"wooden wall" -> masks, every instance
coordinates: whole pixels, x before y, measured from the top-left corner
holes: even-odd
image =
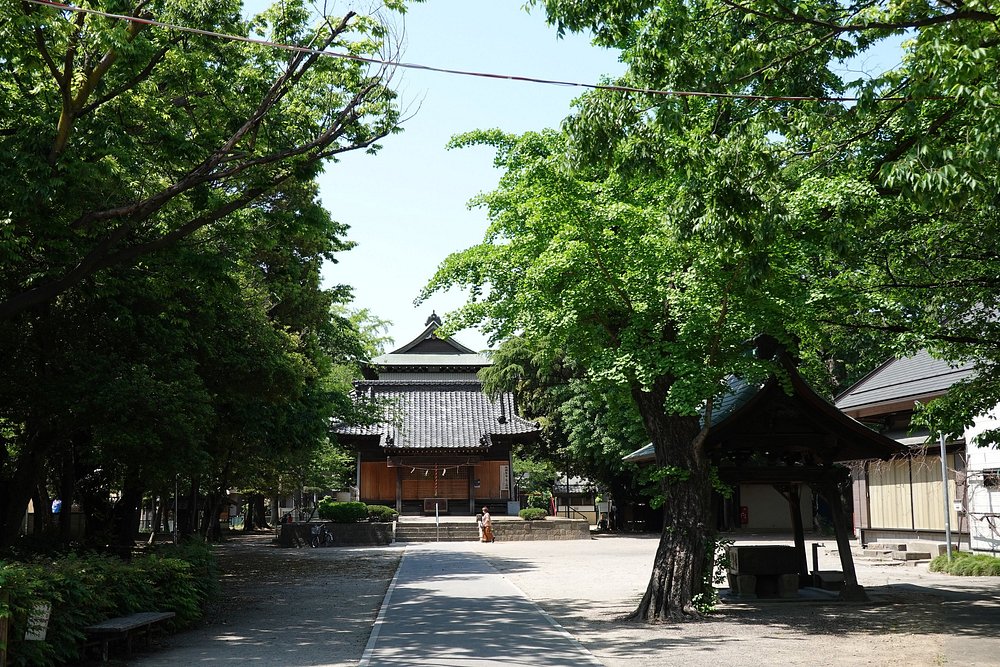
[[[501,491],[501,468],[508,465],[506,461],[484,461],[476,465],[474,475],[480,480],[480,484],[479,488],[475,489],[475,497],[480,498],[501,499],[510,497],[509,490]]]
[[[944,530],[944,498],[942,484],[942,476],[939,457],[926,456],[903,461],[872,463],[868,472],[868,491],[871,527],[889,529]],[[956,488],[954,473],[950,473],[948,484],[950,501],[956,500]],[[949,507],[951,525],[954,530],[957,526],[959,518],[953,507]],[[954,454],[948,454],[949,469],[953,470],[955,465]]]
[[[364,501],[388,501],[395,502],[396,496],[396,470],[388,468],[384,460],[377,462],[361,462],[361,473],[360,498]]]
[[[510,498],[509,489],[501,490],[501,469],[509,464],[505,461],[482,461],[474,467],[449,468],[446,474],[438,473],[437,490],[435,495],[434,470],[388,467],[384,460],[376,462],[362,461],[360,495],[363,501],[395,502],[396,496],[397,469],[402,476],[402,500],[420,500],[426,498],[439,497],[457,500],[469,499],[470,476],[481,483],[473,492],[475,498],[492,499]]]

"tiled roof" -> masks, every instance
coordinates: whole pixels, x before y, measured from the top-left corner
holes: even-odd
[[[713,402],[712,421],[713,427],[717,427],[740,408],[752,399],[760,390],[763,385],[749,384],[744,380],[735,376],[728,376],[727,381],[727,390]],[[624,462],[642,462],[654,460],[654,443],[649,443],[643,447],[638,449],[623,457]],[[702,409],[700,422],[704,427],[704,409]]]
[[[513,396],[509,393],[503,394],[499,400],[493,400],[484,394],[479,382],[461,381],[407,381],[375,380],[357,383],[356,389],[359,400],[384,400],[387,404],[385,421],[380,424],[364,427],[341,425],[335,427],[334,432],[343,436],[378,436],[381,446],[397,449],[483,449],[490,445],[494,436],[529,436],[540,431],[536,425],[514,414]]]
[[[839,396],[836,401],[836,406],[842,410],[894,402],[910,398],[916,399],[945,393],[954,383],[973,374],[973,364],[966,364],[955,368],[947,362],[932,357],[925,349],[912,356],[888,361]]]
[[[455,366],[480,368],[491,365],[491,360],[484,356],[476,353],[468,354],[402,354],[390,353],[372,359],[371,363],[373,366],[390,368],[402,366],[411,367],[424,367]]]

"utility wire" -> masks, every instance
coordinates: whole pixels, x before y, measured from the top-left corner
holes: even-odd
[[[311,54],[378,65],[460,76],[474,77],[558,86],[675,97],[697,97],[782,102],[832,102],[855,103],[862,99],[857,97],[789,96],[697,91],[666,90],[617,85],[585,83],[514,75],[445,68],[329,51],[200,29],[163,22],[148,18],[118,14],[76,6],[52,0],[21,0],[26,3],[50,7],[65,11],[99,16],[215,38],[252,44],[289,51]],[[874,102],[902,102],[911,101],[915,98],[894,96],[874,98]]]

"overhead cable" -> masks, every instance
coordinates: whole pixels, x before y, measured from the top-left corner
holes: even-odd
[[[618,85],[585,83],[525,76],[474,71],[439,67],[330,51],[195,28],[168,23],[149,18],[118,14],[73,5],[51,0],[22,0],[27,3],[55,8],[64,11],[93,15],[226,40],[248,43],[278,49],[392,67],[460,76],[474,77],[596,90],[645,94],[654,96],[695,97],[781,102],[828,102],[855,103],[861,101],[859,97],[770,95],[701,91],[688,91],[657,89]],[[874,102],[904,102],[914,100],[909,97],[875,97]]]

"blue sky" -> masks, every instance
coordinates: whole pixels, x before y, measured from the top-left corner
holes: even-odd
[[[414,113],[400,134],[386,138],[378,155],[347,154],[320,177],[320,197],[335,219],[351,226],[349,237],[359,245],[324,270],[327,284],[346,283],[355,287],[355,308],[366,308],[392,323],[388,331],[398,347],[420,332],[432,309],[443,315],[465,301],[462,293],[438,294],[417,308],[412,302],[447,254],[481,241],[487,223],[484,211],[467,209],[468,199],[495,186],[500,174],[492,167],[493,154],[486,148],[445,150],[452,135],[475,129],[498,128],[513,133],[557,127],[583,89],[457,76],[413,70],[399,70],[395,84],[402,100]],[[524,0],[432,0],[411,5],[403,21],[406,39],[401,61],[431,66],[597,84],[603,75],[616,75],[624,70],[614,52],[593,47],[585,36],[571,35],[559,40],[538,9],[530,14],[523,9]],[[898,40],[894,44],[848,66],[853,70],[877,70],[898,61]],[[487,340],[476,330],[457,333],[456,339],[477,350],[487,347]],[[349,5],[361,12],[362,2],[337,3],[332,11],[341,11]],[[261,0],[246,1],[248,13],[269,4]]]
[[[357,307],[365,307],[393,323],[389,333],[400,346],[419,333],[432,309],[442,315],[465,302],[462,293],[439,294],[417,308],[412,303],[446,255],[481,241],[487,223],[484,211],[467,209],[469,198],[496,185],[500,173],[493,169],[491,151],[484,148],[445,150],[451,136],[474,129],[499,128],[512,133],[558,126],[582,89],[454,76],[402,69],[397,85],[401,98],[415,109],[415,115],[405,123],[403,133],[387,138],[377,156],[352,154],[329,166],[320,180],[322,201],[336,219],[351,226],[350,238],[359,244],[325,272],[327,281],[354,285]],[[603,74],[619,73],[623,69],[612,52],[591,47],[586,37],[572,36],[560,40],[537,11],[530,15],[522,9],[523,0],[433,0],[412,6],[405,16],[406,41],[402,61],[449,68],[596,83]],[[464,331],[455,338],[476,350],[486,347],[486,339],[476,331]]]

